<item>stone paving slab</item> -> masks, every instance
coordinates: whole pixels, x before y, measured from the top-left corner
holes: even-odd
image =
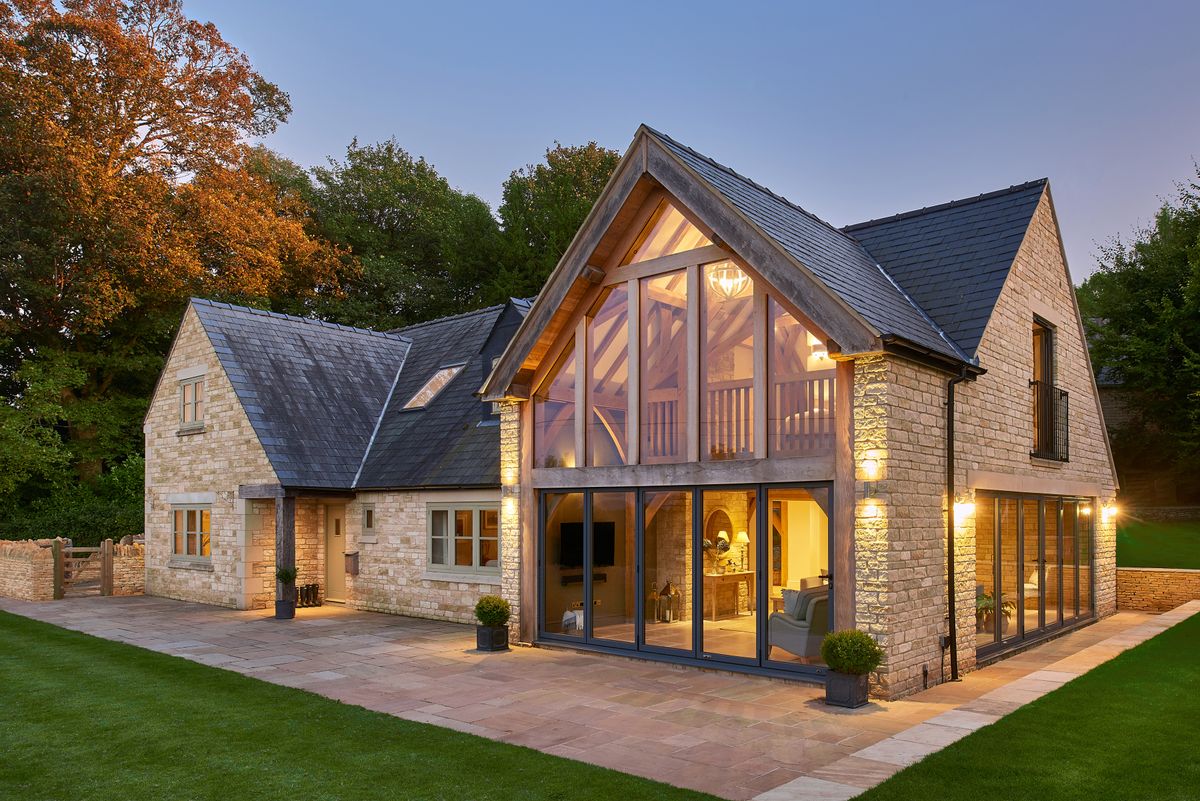
[[[266,611],[238,611],[151,597],[88,597],[36,604],[0,598],[0,609],[77,630],[306,690],[396,716],[487,737],[733,799],[840,801],[879,783],[906,765],[985,725],[1193,613],[1179,610],[1156,617],[1142,613],[1123,613],[966,676],[963,682],[938,686],[897,702],[874,702],[857,711],[825,707],[821,686],[554,648],[516,648],[509,653],[489,654],[474,651],[474,632],[469,626],[329,607],[299,609],[293,621],[276,621]]]

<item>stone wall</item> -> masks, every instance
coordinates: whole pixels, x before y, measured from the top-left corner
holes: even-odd
[[[515,401],[501,404],[500,461],[501,488],[500,539],[501,582],[498,593],[509,602],[512,614],[509,625],[511,640],[520,642],[523,611],[521,601],[521,589],[523,578],[522,552],[523,534],[521,512],[521,421],[522,405]]]
[[[43,601],[52,600],[54,596],[54,575],[55,569],[52,551],[47,541],[0,541],[0,596],[30,601]]]
[[[484,594],[500,594],[504,567],[510,558],[501,527],[501,575],[442,574],[427,570],[427,506],[439,503],[475,503],[495,505],[501,503],[498,490],[472,491],[426,491],[362,492],[347,508],[347,551],[359,551],[359,576],[347,576],[348,605],[358,609],[467,623],[474,621],[474,604]],[[374,509],[374,537],[364,538],[362,528],[362,504],[372,504]]]
[[[1117,605],[1119,609],[1154,612],[1165,612],[1191,600],[1200,599],[1200,570],[1148,568],[1118,568],[1116,572],[1117,578]]]
[[[127,545],[113,544],[112,594],[116,596],[139,595],[144,594],[145,582],[145,564],[144,560],[145,550],[143,543],[132,543]]]
[[[960,500],[971,501],[974,489],[1094,496],[1102,504],[1115,498],[1116,482],[1108,452],[1106,431],[1099,407],[1089,358],[1079,322],[1074,292],[1063,257],[1056,220],[1048,193],[1042,197],[980,343],[978,356],[987,373],[960,386],[956,431],[956,485],[969,490]],[[1055,328],[1055,384],[1069,393],[1069,462],[1040,460],[1029,455],[1033,447],[1032,398],[1028,383],[1033,374],[1032,327],[1035,314]],[[1116,610],[1115,520],[1101,516],[1096,522],[1096,604],[1100,617]]]
[[[273,597],[273,505],[268,515],[259,502],[238,499],[238,485],[273,484],[279,483],[196,315],[189,306],[152,400],[144,424],[146,461],[145,530],[146,590],[148,594],[237,608],[266,606]],[[172,506],[178,504],[206,504],[211,506],[211,559],[188,561],[172,558],[173,521]],[[179,405],[179,379],[202,372],[205,378],[204,428],[194,432],[180,432]]]

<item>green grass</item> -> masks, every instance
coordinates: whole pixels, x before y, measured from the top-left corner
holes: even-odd
[[[863,801],[934,799],[941,801],[1092,801],[1096,799],[1195,799],[1200,797],[1200,627],[1198,614],[1077,679],[899,773],[857,799]]]
[[[1200,569],[1200,521],[1186,522],[1146,522],[1134,520],[1122,520],[1118,527],[1117,538],[1117,564],[1122,567],[1151,567]]]
[[[24,801],[176,799],[323,801],[330,799],[534,799],[709,799],[703,795],[612,771],[433,726],[411,722],[193,662],[97,638],[0,612],[0,798]]]

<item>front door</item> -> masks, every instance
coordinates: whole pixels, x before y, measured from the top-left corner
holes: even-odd
[[[327,505],[326,510],[325,533],[325,601],[344,602],[346,594],[345,563],[345,505]]]

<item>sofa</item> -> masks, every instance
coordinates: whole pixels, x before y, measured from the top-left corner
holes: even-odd
[[[827,586],[786,593],[784,597],[784,610],[772,614],[768,620],[768,644],[772,647],[778,647],[798,657],[807,658],[819,657],[821,644],[829,629],[829,593]]]

